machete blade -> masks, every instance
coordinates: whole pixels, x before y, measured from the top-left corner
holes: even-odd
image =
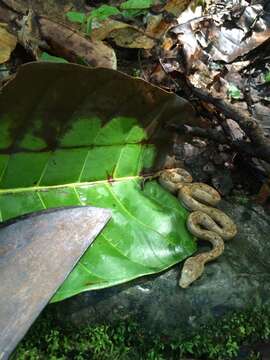
[[[42,310],[46,305],[86,250],[103,228],[111,216],[110,210],[91,207],[72,207],[38,212],[3,224],[0,229],[0,360],[6,360]]]

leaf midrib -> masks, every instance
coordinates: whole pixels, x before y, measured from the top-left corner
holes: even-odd
[[[39,186],[35,186],[18,188],[14,188],[0,189],[0,195],[4,195],[9,194],[26,192],[43,191],[54,189],[69,188],[74,188],[92,185],[107,184],[111,182],[114,183],[122,182],[130,180],[136,180],[143,179],[143,176],[137,175],[133,176],[131,176],[118,178],[114,178],[111,180],[106,179],[86,182],[79,182],[63,184],[55,185]]]

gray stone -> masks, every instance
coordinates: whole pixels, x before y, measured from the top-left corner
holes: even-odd
[[[137,321],[143,329],[158,335],[162,334],[176,339],[196,328],[201,324],[220,317],[232,310],[239,310],[249,306],[264,304],[268,302],[270,291],[270,218],[261,207],[250,204],[242,205],[231,202],[223,202],[221,208],[234,219],[238,227],[238,234],[236,238],[227,242],[224,254],[216,261],[207,265],[204,275],[187,289],[180,289],[178,285],[180,266],[176,266],[160,274],[141,278],[126,284],[106,289],[84,293],[60,303],[51,305],[61,322],[68,322],[75,325],[87,322],[91,324],[103,323],[113,324],[121,320],[130,318]]]

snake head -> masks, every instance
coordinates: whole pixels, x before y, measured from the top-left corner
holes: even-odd
[[[180,287],[184,288],[188,288],[187,287],[201,276],[204,270],[204,264],[196,259],[196,257],[191,257],[185,261],[182,271],[181,276],[179,283]]]

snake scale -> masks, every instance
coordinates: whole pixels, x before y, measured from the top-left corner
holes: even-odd
[[[212,251],[204,252],[189,258],[184,263],[179,283],[180,287],[186,288],[203,274],[205,264],[210,261],[214,260],[222,254],[224,250],[224,240],[232,239],[237,234],[237,228],[233,221],[223,212],[215,207],[221,199],[219,193],[213,188],[207,184],[194,182],[191,175],[184,169],[178,168],[161,170],[158,174],[158,179],[160,184],[172,193],[176,195],[181,202],[188,210],[192,211],[189,215],[187,221],[187,227],[190,232],[198,238],[209,241],[212,245]]]

